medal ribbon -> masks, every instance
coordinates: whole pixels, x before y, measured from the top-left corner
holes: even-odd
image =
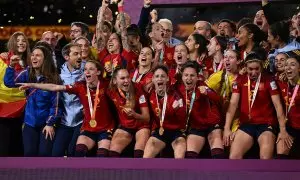
[[[88,84],[86,84],[87,88],[88,101],[89,105],[90,112],[91,118],[91,120],[95,120],[96,111],[97,105],[98,105],[100,101],[99,100],[99,95],[100,87],[99,89],[100,85],[100,81],[98,81],[96,93],[94,101],[94,106],[92,105],[91,94],[89,89]]]
[[[288,83],[287,96],[286,111],[286,119],[288,115],[288,111],[289,112],[291,108],[293,103],[294,103],[295,99],[296,96],[299,88],[299,84],[297,84],[293,92],[292,98],[290,102],[289,101],[289,85]]]
[[[186,128],[186,131],[188,126],[190,114],[193,107],[193,105],[195,101],[196,94],[195,91],[195,86],[194,89],[192,93],[192,97],[191,97],[189,109],[187,113],[187,117]],[[188,92],[186,90],[186,106],[188,106],[187,99],[188,101],[188,95],[187,97]],[[187,107],[186,110],[187,112]]]
[[[165,114],[166,110],[167,102],[168,97],[166,91],[164,97],[163,108],[161,114],[158,116],[162,116],[160,118],[160,127],[163,127],[164,117],[165,119]],[[156,94],[157,106],[160,112],[160,107],[157,92]]]
[[[250,88],[251,90],[251,85],[249,75],[248,78],[248,103],[249,111],[249,115],[250,117],[251,109],[252,108],[258,92],[260,82],[261,78],[261,74],[260,74],[256,82],[255,88],[253,93],[253,97],[251,100],[251,93]]]

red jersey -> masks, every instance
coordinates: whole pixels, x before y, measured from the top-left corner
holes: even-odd
[[[294,101],[291,106],[290,110],[287,115],[288,120],[287,123],[292,127],[296,129],[300,129],[300,110],[299,112],[300,106],[300,90],[299,88],[295,97]],[[295,89],[295,86],[292,86],[288,87],[288,83],[280,81],[281,82],[278,82],[280,88],[281,94],[281,96],[284,102],[283,107],[286,112],[291,102],[292,97]]]
[[[282,72],[284,73],[281,73],[278,72],[274,74],[274,78],[276,81],[276,82],[280,81],[281,82],[287,82],[287,79],[284,74],[286,73]]]
[[[180,81],[181,76],[180,75],[180,71],[179,73],[177,68],[171,68],[169,71],[170,84],[173,85],[178,81]]]
[[[236,80],[233,84],[232,92],[240,94],[240,100],[239,104],[240,108],[240,119],[239,117],[241,123],[258,124],[265,124],[274,125],[277,123],[277,119],[275,109],[272,102],[271,96],[279,94],[277,86],[275,81],[269,76],[262,73],[260,83],[258,87],[258,91],[251,110],[250,117],[251,117],[249,121],[249,111],[248,80],[248,76],[246,75],[238,76]],[[256,81],[250,80],[250,89],[251,97],[253,97],[254,89],[255,89]]]
[[[208,88],[206,84],[202,81],[201,82],[200,80],[195,89],[195,98],[191,112],[189,116],[189,123],[191,128],[198,129],[203,130],[201,129],[206,129],[212,126],[219,125],[220,127],[221,123],[221,116],[217,103],[220,99],[220,96],[212,90]],[[184,99],[187,106],[186,111],[188,115],[189,110],[193,91],[191,91],[187,92],[183,83],[182,83],[177,86],[177,88]],[[207,95],[205,95],[201,94],[199,89],[197,89],[201,86],[205,86],[207,89]]]
[[[126,104],[126,97],[123,97],[118,90],[110,90],[109,89],[108,94],[112,101],[113,101],[118,113],[119,120],[119,124],[123,127],[131,129],[135,129],[138,130],[144,128],[150,128],[149,123],[147,122],[143,122],[127,116],[127,115],[123,110]],[[141,113],[141,108],[146,107],[148,107],[148,104],[145,96],[142,90],[139,86],[135,86],[135,107],[133,108],[136,113]]]
[[[19,64],[21,63],[17,63],[17,65],[16,63],[14,67],[16,74],[18,74],[26,68],[27,67],[23,67]],[[8,67],[10,64],[10,59],[13,55],[13,53],[12,52],[8,52],[8,58],[6,59],[2,59],[5,63],[5,65],[6,63]]]
[[[129,72],[135,69],[136,67],[137,69],[138,59],[139,55],[132,51],[129,51],[129,52],[124,49],[123,48],[122,55],[124,58],[125,59],[127,60],[127,69]]]
[[[169,90],[167,95],[168,97],[167,101],[166,108],[165,116],[163,124],[163,128],[169,130],[185,130],[186,126],[186,117],[185,106],[183,100],[177,92],[173,90]],[[153,121],[152,128],[153,130],[160,127],[160,117],[159,108],[160,110],[161,112],[163,108],[164,97],[157,97],[159,98],[158,103],[159,103],[159,107],[157,103],[156,92],[153,90],[150,94],[150,101],[151,109],[153,112]],[[178,104],[177,108],[173,106],[177,103],[179,103]]]
[[[138,68],[136,69],[135,70],[130,72],[130,77],[133,82],[138,84],[143,87],[152,82],[153,73],[150,71],[145,74],[140,74],[138,70]]]
[[[86,83],[84,82],[77,82],[73,85],[67,85],[66,88],[66,92],[70,93],[71,94],[75,94],[79,97],[80,101],[83,106],[84,116],[83,124],[82,125],[81,130],[92,132],[98,132],[102,131],[113,130],[115,126],[115,122],[110,110],[109,101],[108,97],[106,94],[107,84],[101,82],[100,84],[99,91],[99,101],[100,101],[96,109],[96,114],[95,119],[97,123],[96,127],[94,127],[94,128],[90,126],[89,121],[91,120],[91,116],[89,107],[87,91]],[[94,89],[90,89],[92,104],[94,104],[94,101],[96,93],[96,88]]]
[[[123,49],[122,53],[118,54],[110,54],[106,48],[99,53],[98,52],[98,57],[103,67],[108,64],[111,65],[112,63],[114,68],[116,68],[118,66],[127,68],[128,70],[132,70],[136,66],[137,58],[138,60],[138,55],[137,55],[133,52],[132,51],[128,52],[127,51]],[[104,69],[103,77],[105,78],[108,76],[106,71]]]
[[[204,66],[203,71],[206,71],[208,73],[208,77],[214,73],[213,60],[212,58],[208,57],[207,57],[203,60]]]
[[[172,46],[165,45],[164,47],[163,54],[164,52],[163,60],[164,64],[168,66],[168,68],[173,68],[177,66],[176,63],[176,62],[173,57],[174,57],[175,48],[176,47]],[[161,60],[162,59],[159,59],[159,63]]]

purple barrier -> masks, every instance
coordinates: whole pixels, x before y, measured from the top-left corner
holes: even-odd
[[[28,179],[32,180],[43,179],[53,179],[57,180],[64,179],[76,180],[83,179],[102,179],[106,180],[123,179],[137,180],[140,179],[147,180],[153,179],[157,180],[182,179],[202,179],[213,180],[217,179],[244,180],[256,179],[273,180],[280,180],[285,179],[294,180],[298,180],[300,176],[300,161],[292,160],[287,161],[273,160],[266,161],[260,160],[205,160],[201,159],[197,160],[154,159],[109,158],[47,158],[0,158],[0,179]]]
[[[225,3],[244,2],[261,2],[261,0],[152,0],[153,4],[192,4],[211,3]],[[126,12],[128,12],[132,18],[132,23],[137,23],[139,18],[141,7],[142,9],[143,4],[143,0],[126,0],[125,7]]]

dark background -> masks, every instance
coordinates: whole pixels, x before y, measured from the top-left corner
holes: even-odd
[[[28,26],[33,25],[70,25],[71,22],[76,21],[81,21],[91,25],[96,25],[96,17],[98,9],[101,5],[101,0],[0,0],[0,26],[7,26],[24,25]],[[179,24],[193,24],[199,20],[206,20],[212,23],[216,23],[221,19],[227,18],[237,22],[244,17],[254,18],[255,14],[260,8],[261,2],[257,2],[255,3],[236,3],[214,4],[200,4],[160,5],[154,5],[154,7],[158,9],[159,14],[159,18],[167,18],[171,20],[175,26]],[[276,11],[281,14],[287,19],[300,10],[299,8],[300,4],[300,0],[285,1],[272,2],[275,6]],[[0,41],[0,50],[4,51],[6,41]],[[114,5],[110,7],[115,11],[117,9]],[[62,19],[61,23],[58,23],[58,19]],[[30,19],[30,15],[34,17],[34,19]]]

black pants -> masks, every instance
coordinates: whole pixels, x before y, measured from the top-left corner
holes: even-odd
[[[22,118],[0,118],[0,155],[1,157],[10,156],[23,156],[22,134]]]

